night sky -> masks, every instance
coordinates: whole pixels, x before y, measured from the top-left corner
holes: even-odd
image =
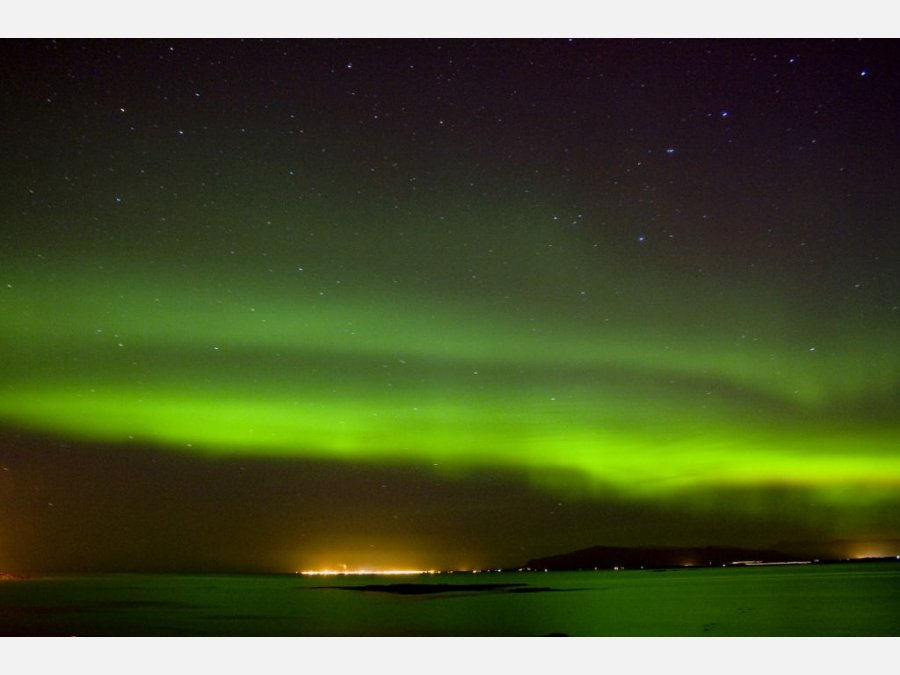
[[[899,554],[881,541],[900,538],[900,53],[894,40],[558,40],[3,41],[0,45],[0,172],[0,570],[292,570],[322,566],[458,568],[513,566],[535,557],[596,545],[745,545],[852,540],[851,555]]]

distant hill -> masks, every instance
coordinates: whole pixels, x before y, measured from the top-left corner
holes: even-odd
[[[572,552],[529,560],[523,567],[538,570],[564,570],[626,568],[658,568],[729,565],[737,562],[752,561],[773,563],[795,561],[803,558],[797,555],[775,550],[716,546],[667,548],[669,547],[642,547],[636,548],[601,546],[596,546]]]

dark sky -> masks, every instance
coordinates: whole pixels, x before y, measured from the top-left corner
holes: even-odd
[[[534,557],[595,545],[744,545],[851,540],[850,555],[900,554],[879,541],[900,538],[900,233],[900,60],[895,40],[560,40],[7,40],[0,44],[2,170],[0,194],[0,570],[292,570],[322,566],[448,568],[516,565]]]

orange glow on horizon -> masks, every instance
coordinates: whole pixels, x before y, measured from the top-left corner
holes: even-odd
[[[416,570],[394,569],[379,570],[369,569],[343,569],[339,570],[335,569],[320,569],[316,570],[300,570],[298,573],[305,576],[379,576],[383,575],[404,576],[422,575],[429,574],[438,574],[437,570]]]

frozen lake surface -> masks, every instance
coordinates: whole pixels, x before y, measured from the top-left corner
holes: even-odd
[[[295,575],[118,575],[55,577],[0,582],[0,635],[192,636],[536,636],[558,634],[573,636],[897,636],[900,632],[900,563],[878,563],[730,568],[695,568],[661,571],[637,570],[588,572],[462,573],[405,577],[303,577]]]

